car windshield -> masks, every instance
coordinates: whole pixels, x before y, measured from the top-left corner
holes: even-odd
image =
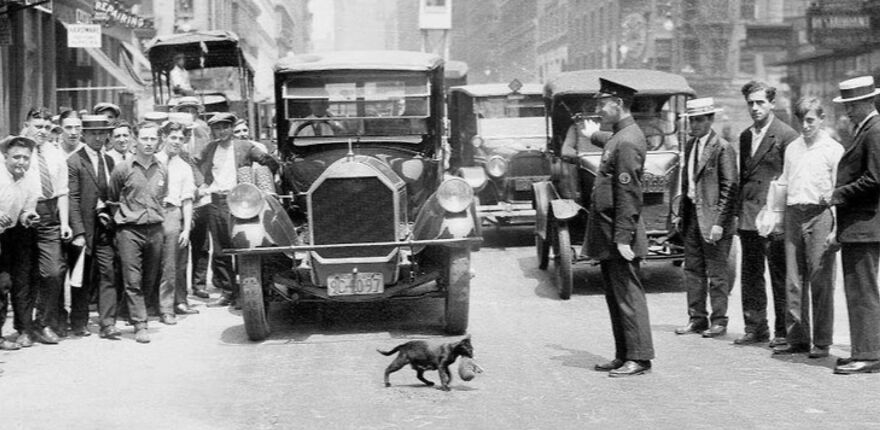
[[[283,89],[287,119],[290,125],[288,136],[295,137],[294,145],[311,144],[319,138],[352,136],[419,136],[427,133],[427,118],[431,115],[429,97],[431,90],[430,83],[424,74],[399,72],[385,72],[387,73],[323,75],[317,81],[314,77],[307,79],[288,79]]]

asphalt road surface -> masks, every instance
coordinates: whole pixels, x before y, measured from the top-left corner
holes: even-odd
[[[130,327],[123,326],[124,340],[110,341],[92,337],[67,339],[57,346],[38,345],[26,350],[0,353],[0,429],[36,428],[105,429],[286,429],[290,428],[351,429],[398,429],[739,428],[875,428],[880,427],[880,375],[833,376],[834,357],[814,361],[803,356],[776,358],[767,347],[737,347],[730,343],[743,332],[738,284],[730,298],[730,333],[719,340],[673,334],[674,327],[687,322],[681,270],[667,263],[648,263],[644,271],[657,357],[651,374],[615,380],[592,370],[593,365],[613,357],[613,342],[597,267],[577,267],[575,292],[569,302],[557,299],[550,272],[538,271],[529,229],[516,229],[503,235],[488,229],[486,246],[473,256],[470,327],[478,363],[486,370],[470,383],[454,378],[451,393],[422,385],[409,367],[391,375],[392,388],[383,387],[382,371],[392,358],[379,355],[375,348],[387,349],[413,338],[439,342],[459,339],[442,335],[442,300],[421,300],[388,305],[275,305],[272,310],[273,335],[265,342],[248,342],[240,317],[234,310],[199,307],[201,314],[182,318],[176,327],[150,322],[152,344],[135,344]],[[834,356],[849,356],[848,324],[841,286],[837,284]],[[438,380],[437,372],[428,372],[428,379]],[[9,321],[2,333],[13,334]]]

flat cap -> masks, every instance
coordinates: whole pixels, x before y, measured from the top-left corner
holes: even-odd
[[[95,105],[91,113],[98,114],[103,111],[108,110],[112,110],[117,117],[121,115],[121,111],[120,107],[115,104],[106,102],[102,102]]]
[[[228,112],[220,112],[212,116],[207,122],[208,125],[211,126],[218,123],[227,122],[233,125],[237,119],[237,117],[234,113]]]
[[[36,146],[36,142],[32,139],[24,136],[20,136],[10,135],[0,141],[0,152],[5,153],[10,145],[14,142],[19,141],[24,142],[26,146],[33,150]]]

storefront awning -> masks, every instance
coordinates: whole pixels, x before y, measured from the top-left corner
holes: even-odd
[[[133,76],[131,72],[125,70],[121,67],[113,62],[100,48],[80,48],[85,50],[96,62],[122,85],[134,92],[138,92],[142,90],[144,85],[138,82],[139,78]]]
[[[136,66],[141,67],[149,71],[152,68],[148,60],[144,54],[132,44],[124,41],[120,41],[121,45],[132,55],[133,61]]]

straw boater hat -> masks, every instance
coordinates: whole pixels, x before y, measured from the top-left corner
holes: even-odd
[[[149,112],[144,115],[144,120],[154,122],[161,123],[168,120],[168,113],[164,112]]]
[[[109,131],[113,129],[113,125],[107,117],[103,115],[82,115],[81,119],[82,121],[82,130]]]
[[[839,85],[841,96],[834,98],[832,102],[839,103],[844,103],[873,97],[880,94],[880,90],[875,89],[874,77],[870,76],[862,76],[840,82]]]
[[[680,115],[683,117],[690,117],[713,114],[718,113],[723,111],[723,109],[714,107],[714,99],[710,97],[698,98],[686,101],[686,112]]]

